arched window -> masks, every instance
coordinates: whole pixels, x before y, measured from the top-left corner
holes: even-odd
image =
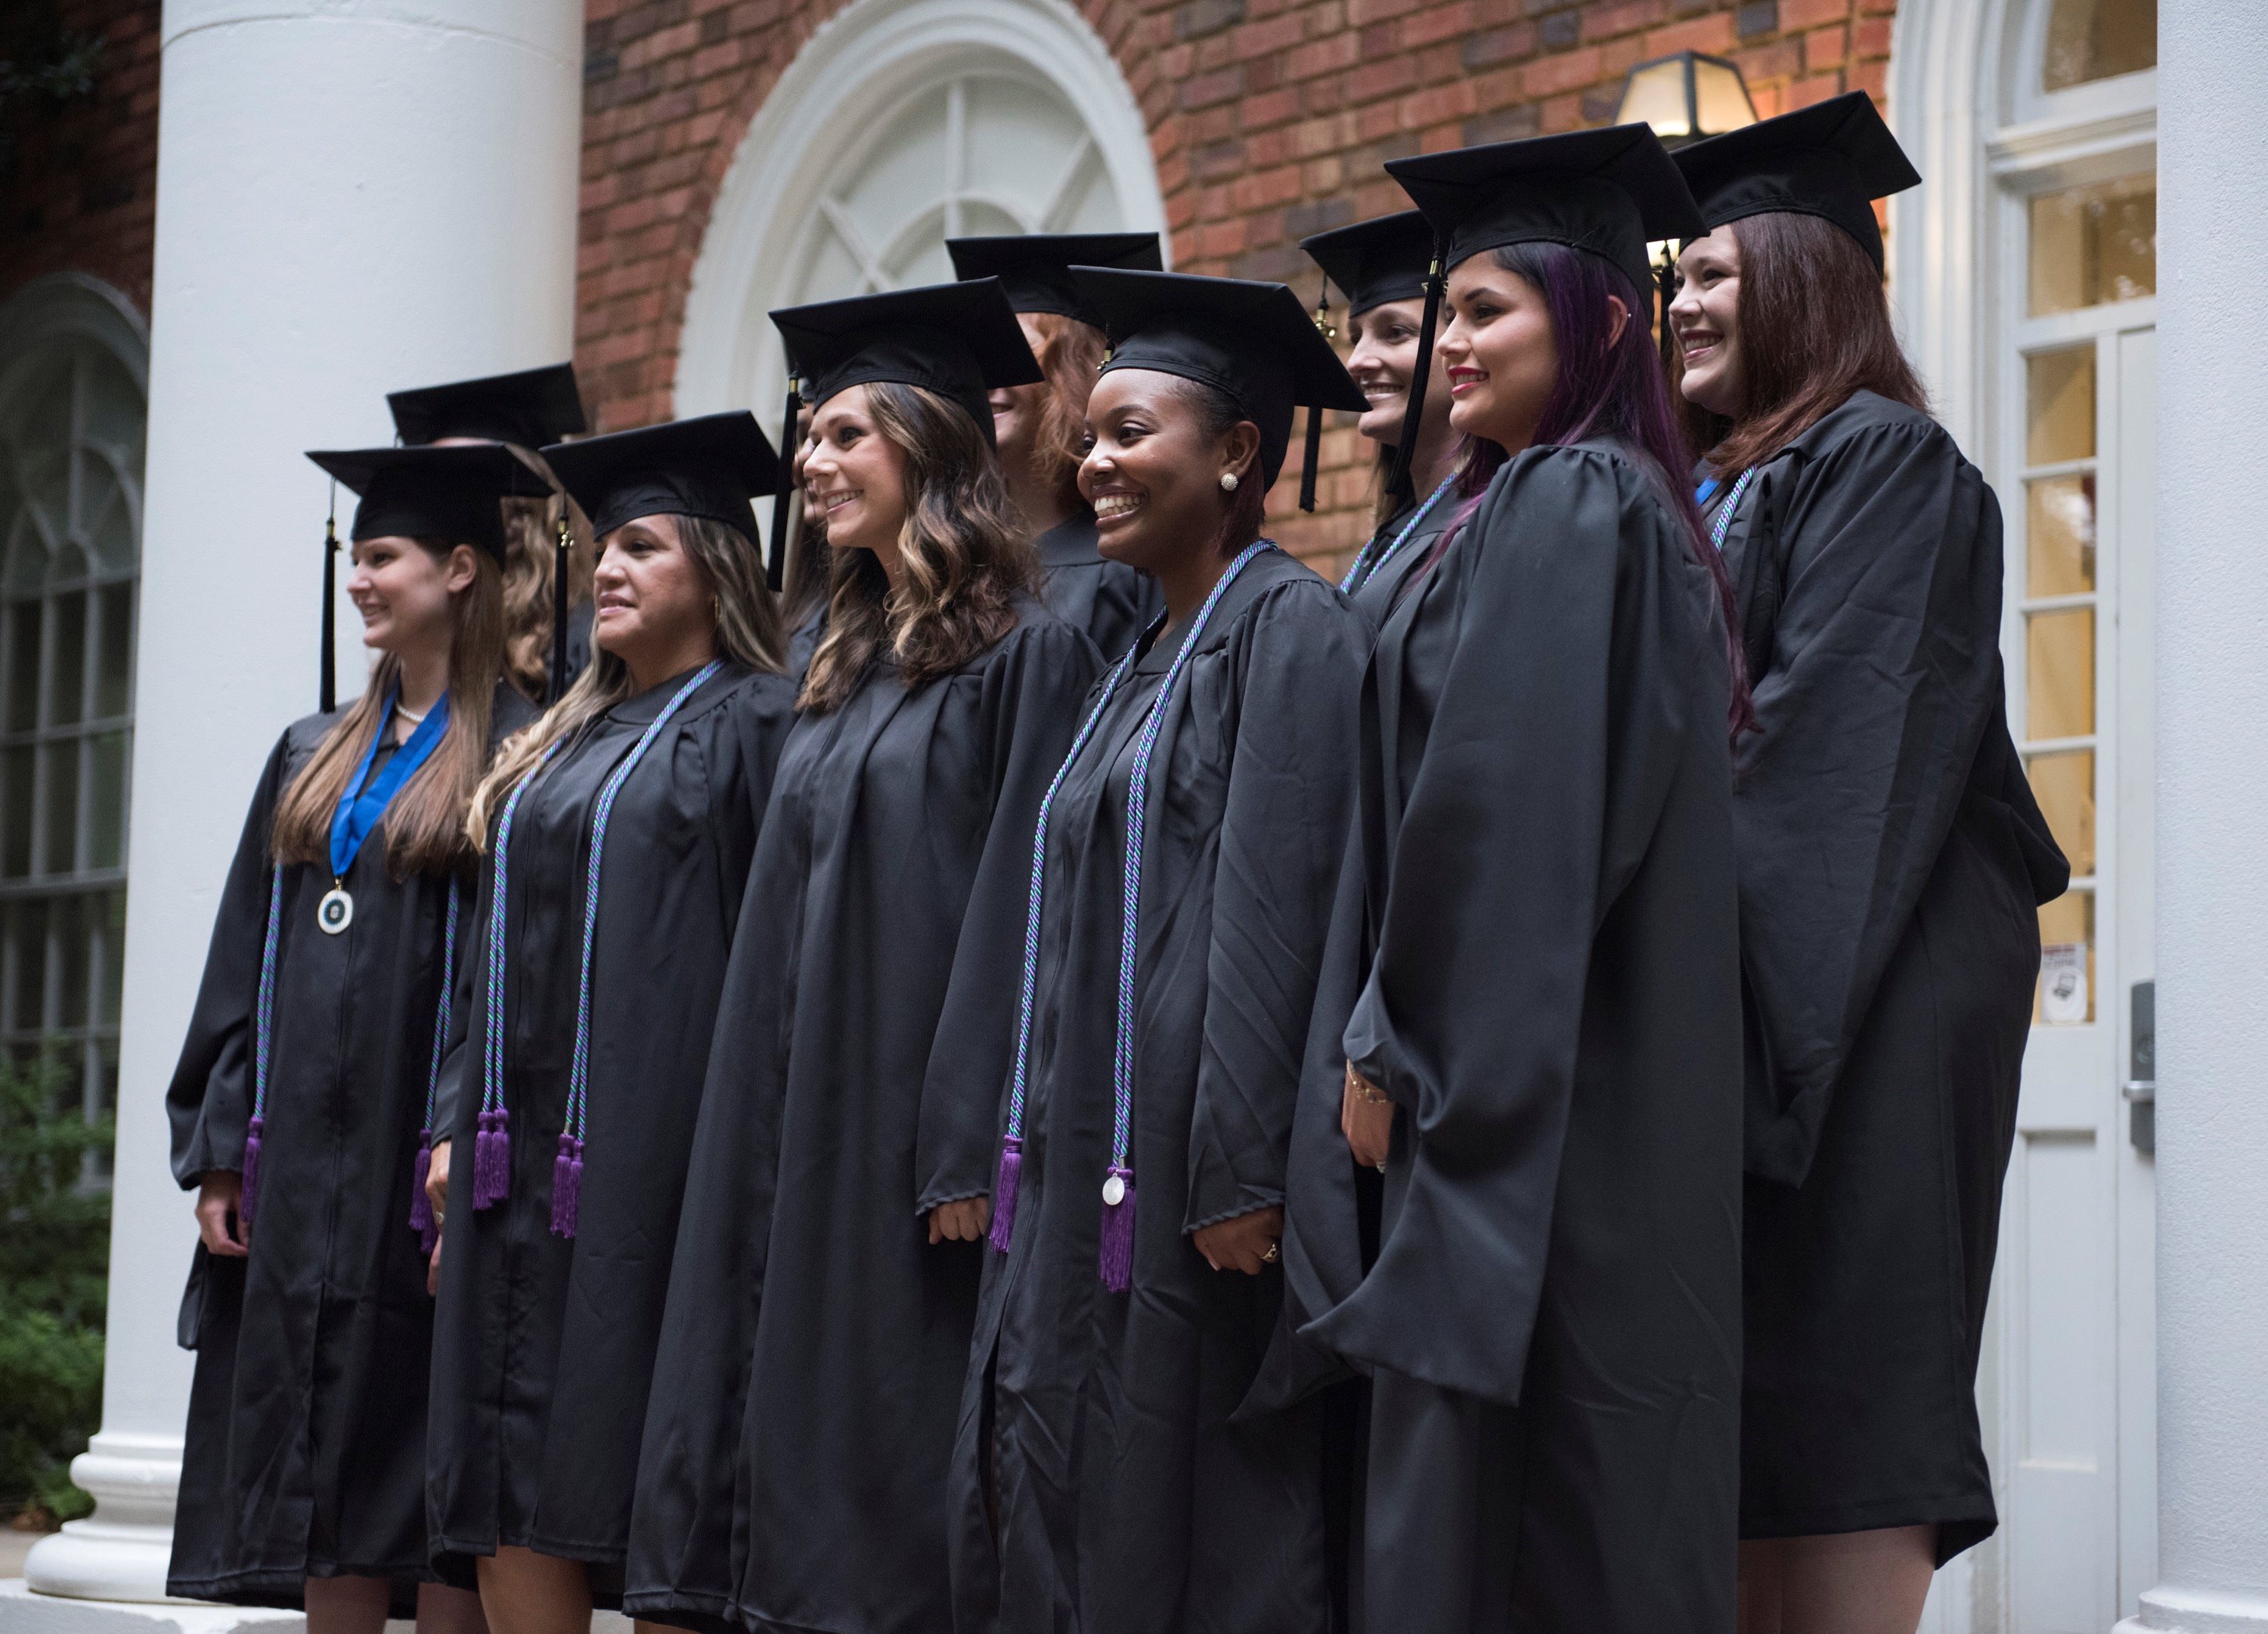
[[[692,279],[680,352],[675,408],[681,416],[753,406],[770,430],[785,376],[769,309],[951,278],[943,240],[955,235],[1162,228],[1165,217],[1144,120],[1106,47],[1080,16],[1057,0],[857,0],[814,35],[782,77],[742,141],[718,197]]]
[[[114,1101],[125,891],[125,852],[148,344],[139,320],[122,299],[93,281],[63,274],[37,281],[0,306],[0,1041],[18,1059],[47,1049],[72,1078],[91,1116]]]

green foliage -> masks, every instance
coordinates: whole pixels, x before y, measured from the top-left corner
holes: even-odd
[[[67,1466],[99,1424],[109,1210],[108,1190],[86,1180],[97,1155],[109,1152],[114,1132],[111,1119],[88,1124],[53,1064],[23,1064],[0,1057],[0,1516],[30,1506],[63,1520],[89,1512],[92,1501],[68,1483]]]

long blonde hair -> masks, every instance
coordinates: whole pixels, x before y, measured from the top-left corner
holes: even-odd
[[[784,646],[777,601],[766,582],[756,548],[747,535],[728,523],[681,514],[675,518],[681,545],[706,578],[715,600],[716,644],[720,653],[753,669],[778,673],[783,667]],[[594,646],[590,662],[562,698],[526,729],[508,741],[473,797],[464,819],[465,834],[475,850],[486,851],[491,818],[509,791],[534,770],[551,747],[636,694],[637,688],[625,661]]]
[[[865,386],[876,428],[904,453],[907,512],[898,537],[902,585],[893,592],[880,561],[866,549],[834,551],[826,634],[812,659],[798,708],[823,714],[846,703],[886,643],[909,688],[958,667],[993,645],[1016,626],[1015,596],[1036,584],[1035,559],[990,442],[967,413],[926,389],[893,382],[873,382]]]
[[[471,549],[476,570],[472,584],[452,597],[453,632],[448,670],[449,721],[434,752],[389,802],[383,822],[389,875],[398,880],[415,873],[443,873],[470,860],[462,817],[475,795],[489,760],[495,687],[503,673],[505,642],[501,570],[493,556],[475,547]],[[326,736],[307,765],[292,779],[277,804],[272,844],[276,862],[329,866],[330,830],[346,784],[389,717],[387,703],[401,673],[398,659],[387,652],[374,667],[365,690]],[[438,561],[446,562],[456,547],[446,541],[418,540],[415,542]]]

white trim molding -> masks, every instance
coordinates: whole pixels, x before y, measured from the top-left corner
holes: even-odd
[[[678,359],[674,408],[680,416],[755,406],[762,418],[784,387],[784,373],[776,334],[767,317],[797,273],[792,238],[820,207],[826,183],[867,136],[877,114],[929,85],[979,71],[1020,78],[1064,99],[1083,121],[1131,230],[1164,229],[1165,217],[1145,118],[1103,40],[1064,0],[855,0],[818,30],[785,70],[740,141],[718,195],[691,278]]]

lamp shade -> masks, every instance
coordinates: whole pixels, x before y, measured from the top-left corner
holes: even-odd
[[[1616,123],[1646,122],[1667,146],[1676,147],[1685,143],[1747,127],[1757,120],[1741,71],[1732,62],[1686,50],[1639,63],[1631,70],[1626,80]]]

